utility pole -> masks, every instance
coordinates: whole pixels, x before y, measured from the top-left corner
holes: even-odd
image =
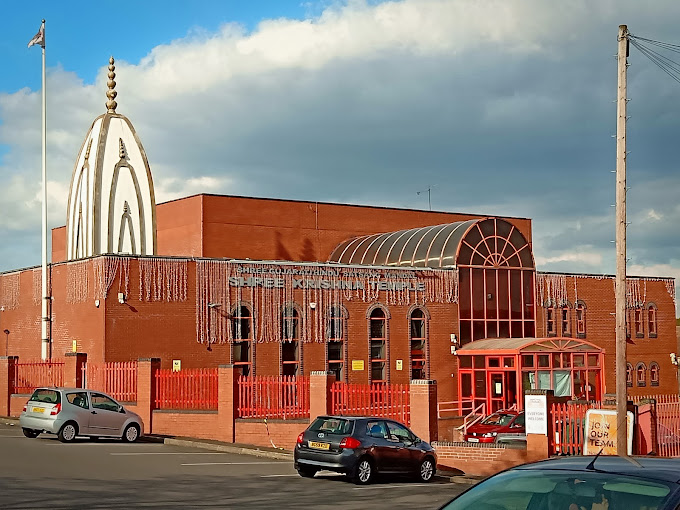
[[[430,212],[432,210],[431,203],[431,193],[432,187],[437,186],[435,185],[431,185],[425,190],[415,192],[419,195],[422,193],[427,192],[428,194],[428,204]]]
[[[628,30],[626,25],[620,25],[618,35],[618,73],[617,118],[616,202],[616,250],[617,254],[616,285],[616,361],[617,437],[617,456],[627,456],[627,388],[626,325],[626,138],[627,82]]]

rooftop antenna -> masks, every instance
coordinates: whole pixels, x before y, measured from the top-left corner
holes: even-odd
[[[432,210],[431,203],[431,192],[432,188],[436,186],[436,183],[435,185],[431,185],[425,190],[415,192],[417,193],[415,194],[420,195],[423,193],[427,192],[428,196],[428,203],[430,212]]]

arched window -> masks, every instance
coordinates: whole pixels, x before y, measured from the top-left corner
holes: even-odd
[[[299,325],[300,319],[300,315],[296,307],[292,304],[284,307],[282,311],[281,324],[281,374],[287,376],[293,376],[298,375],[300,360]]]
[[[376,307],[370,312],[369,321],[369,333],[370,349],[369,353],[370,363],[370,372],[371,382],[388,382],[388,375],[387,371],[388,361],[387,336],[387,316],[384,309],[380,307]]]
[[[468,228],[460,242],[456,262],[459,273],[459,332],[460,346],[472,341],[487,338],[519,338],[534,337],[536,333],[535,302],[535,268],[530,244],[519,229],[509,222],[495,218],[489,218],[474,223]]]
[[[635,338],[644,338],[643,317],[643,311],[642,307],[636,307],[633,311],[634,322]]]
[[[326,347],[327,361],[328,365],[327,370],[335,375],[337,381],[346,381],[346,372],[345,367],[346,351],[344,337],[344,333],[345,329],[344,324],[347,314],[343,307],[333,306],[328,310],[326,336],[327,343]]]
[[[654,303],[650,303],[647,308],[648,328],[648,334],[650,338],[657,338],[657,308]]]
[[[654,362],[650,362],[650,385],[653,386],[659,386],[660,376],[659,371],[659,367],[658,363]]]
[[[427,379],[427,361],[428,356],[427,347],[427,318],[424,312],[421,308],[414,308],[410,314],[409,325],[411,352],[411,380],[418,379]]]
[[[576,334],[578,338],[586,338],[586,306],[584,302],[580,300],[576,302],[575,309]]]
[[[627,387],[632,387],[633,385],[633,366],[629,363],[627,363],[626,373],[626,377]]]
[[[252,314],[248,306],[240,305],[235,308],[232,313],[231,323],[233,343],[232,344],[232,363],[240,374],[246,376],[250,375],[252,366],[253,345]]]
[[[647,379],[647,368],[645,364],[641,362],[636,365],[636,382],[638,387],[645,387]]]
[[[562,306],[560,311],[561,313],[560,317],[561,327],[561,335],[565,337],[571,336],[571,304],[566,304]]]

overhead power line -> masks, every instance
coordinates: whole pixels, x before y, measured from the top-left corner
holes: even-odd
[[[675,81],[680,84],[680,63],[677,62],[663,55],[649,46],[653,46],[678,53],[680,53],[680,45],[671,44],[640,37],[629,34],[630,44],[636,48],[653,63],[668,75]]]

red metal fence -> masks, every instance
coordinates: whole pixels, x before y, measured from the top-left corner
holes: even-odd
[[[585,429],[585,419],[587,410],[600,407],[599,403],[586,404],[574,403],[556,403],[551,405],[550,414],[554,429],[554,436],[551,440],[551,454],[557,454],[578,455],[582,454]]]
[[[657,452],[659,456],[666,457],[680,457],[680,402],[676,398],[674,402],[669,399],[662,399],[668,401],[656,404],[656,428]]]
[[[217,410],[218,401],[218,368],[204,369],[184,369],[175,373],[170,369],[160,369],[155,372],[155,409],[162,409]]]
[[[331,405],[332,413],[340,415],[377,416],[395,419],[410,426],[410,400],[409,385],[405,384],[374,383],[370,384],[349,384],[341,382],[336,382],[331,387]]]
[[[23,394],[31,394],[37,387],[46,386],[63,386],[63,377],[64,361],[42,361],[36,362],[15,363],[14,368],[14,385],[12,393]]]
[[[109,362],[97,364],[88,362],[83,366],[83,386],[89,389],[101,391],[107,393],[117,400],[127,402],[135,402],[137,399],[137,377],[138,361],[132,361],[130,362]]]
[[[310,411],[310,382],[309,377],[281,376],[257,376],[251,377],[239,376],[238,381],[238,418],[276,418],[283,419],[308,418]]]

